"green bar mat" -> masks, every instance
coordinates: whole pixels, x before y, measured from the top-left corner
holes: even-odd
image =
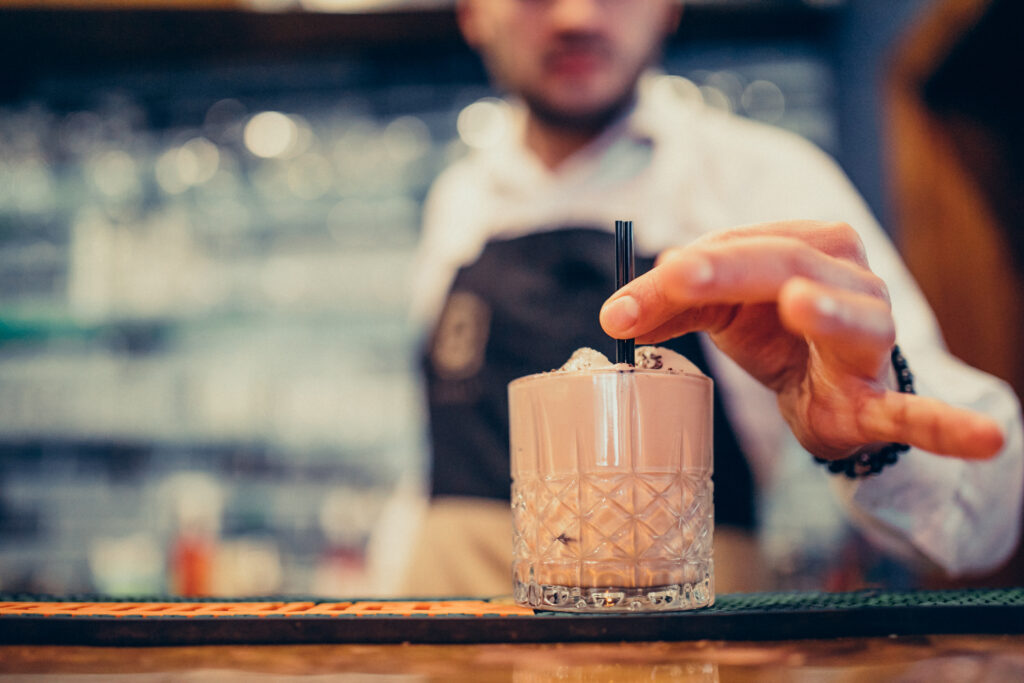
[[[803,592],[719,595],[713,607],[693,611],[638,614],[573,614],[527,610],[511,604],[507,599],[405,600],[327,600],[323,598],[181,599],[134,599],[87,596],[64,597],[0,594],[0,644],[71,644],[138,646],[216,644],[367,643],[461,643],[611,641],[763,640],[937,634],[1024,634],[1024,588],[1001,589],[936,591],[865,591],[845,593]]]

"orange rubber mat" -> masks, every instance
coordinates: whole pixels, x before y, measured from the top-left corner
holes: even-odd
[[[309,602],[74,602],[49,601],[0,602],[0,617],[17,616],[110,617],[114,618],[133,617],[245,617],[372,616],[429,617],[454,615],[467,617],[500,616],[533,616],[535,610],[514,605],[480,600],[422,601],[366,601],[321,603]]]
[[[1024,588],[947,591],[865,591],[846,593],[799,592],[719,595],[714,606],[688,612],[574,614],[538,611],[516,606],[509,599],[381,600],[258,599],[242,601],[210,599],[188,600],[129,600],[0,595],[0,644],[71,644],[117,646],[227,644],[358,643],[456,643],[691,640],[774,640],[894,635],[1024,633]]]

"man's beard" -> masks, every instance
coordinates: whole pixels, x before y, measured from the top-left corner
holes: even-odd
[[[635,65],[629,78],[625,80],[623,90],[603,106],[586,110],[574,110],[570,107],[557,106],[537,92],[532,92],[527,89],[520,89],[518,95],[525,102],[531,113],[542,124],[554,129],[579,134],[596,135],[616,121],[634,105],[637,93],[637,87],[641,74],[655,62],[660,54],[660,46],[656,46],[646,59]],[[599,41],[594,50],[600,50],[602,45]],[[578,38],[575,42],[583,42],[584,38]],[[606,48],[609,53],[611,48]]]
[[[575,134],[596,135],[618,119],[634,105],[636,98],[638,82],[642,73],[659,59],[661,48],[660,44],[652,47],[650,54],[634,66],[629,78],[624,80],[623,90],[606,104],[590,109],[577,110],[554,104],[540,92],[524,87],[517,87],[513,79],[504,77],[501,61],[485,51],[482,55],[497,86],[520,98],[526,105],[532,115],[542,124],[553,129]],[[580,49],[584,48],[603,53],[610,59],[615,56],[611,46],[601,39],[586,35],[565,37],[545,55],[545,59],[557,57],[558,50]]]
[[[552,105],[542,97],[529,92],[521,92],[520,96],[534,117],[541,123],[547,127],[574,133],[597,134],[616,121],[633,106],[636,96],[635,79],[631,79],[631,84],[623,93],[606,105],[598,109],[576,112]]]

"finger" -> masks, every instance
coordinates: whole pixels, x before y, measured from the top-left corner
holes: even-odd
[[[687,309],[659,326],[636,337],[637,343],[651,344],[681,336],[694,331],[719,330],[727,326],[734,318],[739,309],[739,305],[711,305]],[[774,308],[774,304],[766,303],[753,305]]]
[[[636,337],[659,327],[689,308],[710,304],[755,303],[775,300],[783,284],[793,276],[800,276],[841,288],[865,293],[888,299],[884,284],[873,273],[851,262],[829,256],[798,240],[778,237],[765,237],[729,243],[694,245],[680,251],[618,291],[607,301],[601,312],[601,323],[608,335],[619,338]]]
[[[998,453],[1004,442],[1002,431],[994,420],[974,412],[952,406],[932,398],[894,392],[887,392],[875,400],[866,401],[858,413],[858,424],[867,441],[905,443],[932,453],[968,459],[987,459]]]
[[[783,237],[801,240],[810,246],[831,256],[851,261],[863,267],[868,267],[864,246],[860,236],[851,226],[845,223],[802,220],[771,222],[716,231],[706,234],[694,241],[692,245],[723,243],[765,237]],[[667,250],[658,256],[656,265],[676,252],[686,248],[681,247]]]
[[[895,340],[895,328],[889,303],[877,297],[835,288],[803,278],[793,278],[784,285],[779,296],[779,317],[786,328],[816,344],[819,354],[825,362],[835,363],[845,370],[859,375],[874,378],[887,360]]]

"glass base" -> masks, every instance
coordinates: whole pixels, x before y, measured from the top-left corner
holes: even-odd
[[[711,577],[707,576],[699,582],[645,587],[586,587],[539,584],[535,582],[524,583],[515,579],[513,594],[515,602],[520,605],[542,610],[588,613],[654,612],[691,610],[714,605],[714,589]]]

